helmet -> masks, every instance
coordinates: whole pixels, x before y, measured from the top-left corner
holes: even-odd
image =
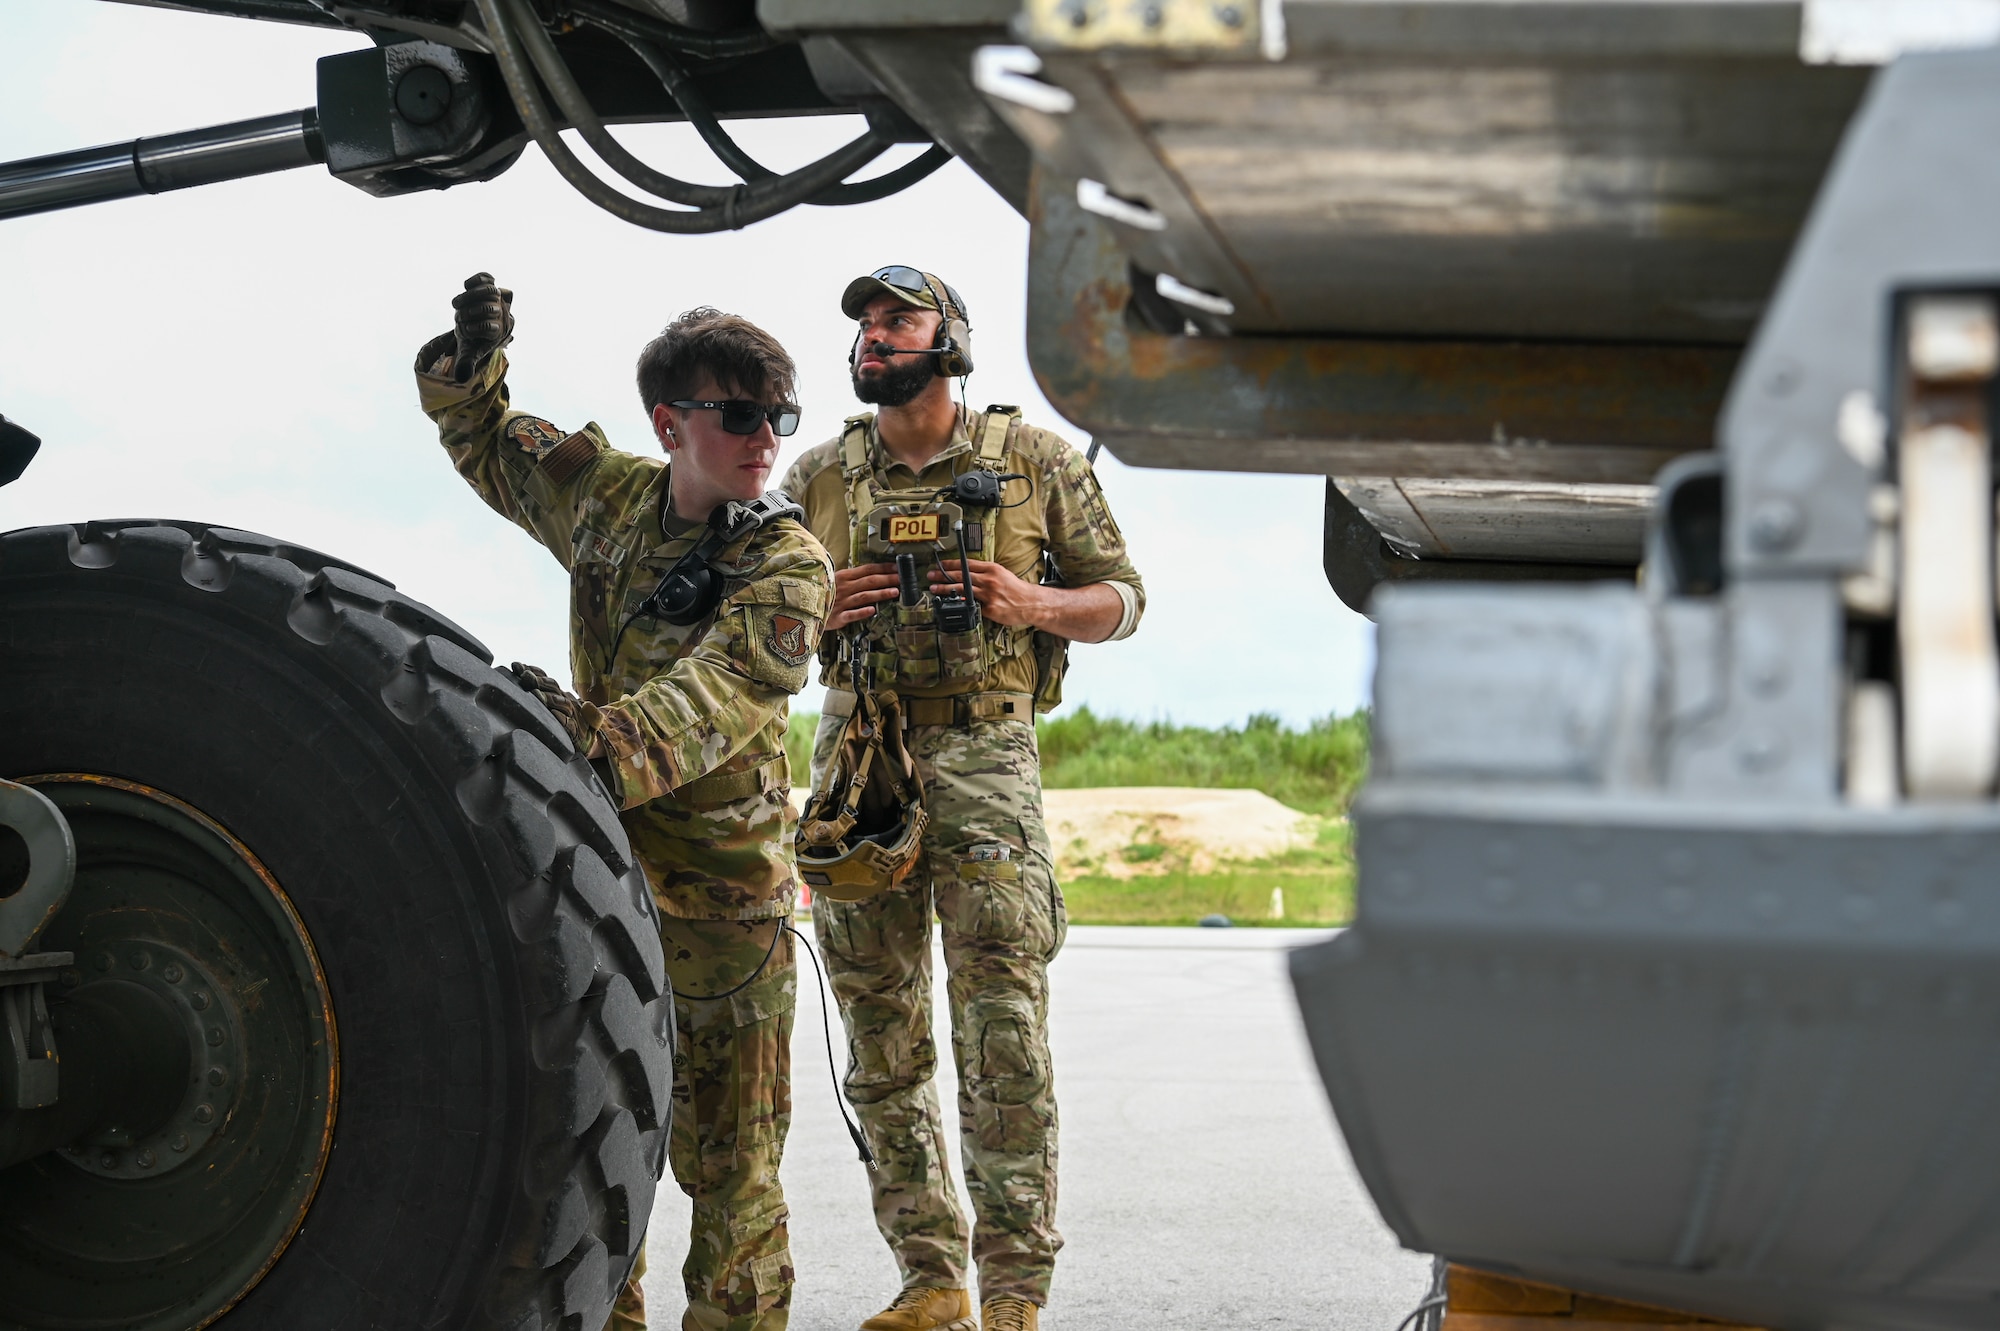
[[[916,863],[927,818],[913,761],[904,745],[901,705],[894,691],[862,692],[856,694],[856,705],[822,781],[806,801],[796,840],[796,856],[802,878],[816,894],[837,901],[859,901],[894,886],[904,880]]]

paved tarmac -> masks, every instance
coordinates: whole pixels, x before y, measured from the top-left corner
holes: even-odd
[[[1284,968],[1285,950],[1326,936],[1309,930],[1076,927],[1052,968],[1052,1034],[1062,1133],[1059,1224],[1066,1241],[1043,1326],[1050,1331],[1234,1331],[1235,1327],[1391,1331],[1424,1294],[1430,1261],[1398,1248],[1352,1170],[1303,1040]],[[826,1067],[817,992],[804,957],[794,1051],[794,1120],[784,1171],[798,1281],[790,1325],[793,1331],[852,1331],[899,1288],[893,1262],[872,1225],[864,1171],[838,1119]],[[688,1202],[668,1180],[653,1215],[649,1307],[654,1331],[678,1328]],[[955,1087],[949,1066],[939,1069],[947,1117],[954,1115]],[[846,1066],[836,1018],[835,1056]]]

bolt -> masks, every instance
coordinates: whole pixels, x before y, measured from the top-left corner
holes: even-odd
[[[212,1121],[214,1116],[213,1107],[208,1104],[204,1103],[196,1106],[192,1116],[197,1123],[206,1124]]]
[[[1752,510],[1750,518],[1750,538],[1755,548],[1767,553],[1779,553],[1796,545],[1803,535],[1806,523],[1805,513],[1796,502],[1788,498],[1775,497],[1759,501]]]
[[[118,1155],[112,1151],[104,1151],[100,1157],[100,1165],[105,1168],[115,1168],[118,1163]]]
[[[209,1067],[207,1074],[207,1079],[210,1085],[219,1087],[227,1080],[227,1074],[225,1069],[219,1066]]]
[[[218,1026],[209,1027],[206,1034],[207,1043],[212,1046],[218,1046],[223,1043],[225,1037],[222,1028]]]
[[[1750,772],[1765,772],[1774,769],[1783,762],[1785,754],[1784,744],[1779,737],[1766,733],[1753,733],[1744,737],[1738,744],[1737,757],[1740,766]]]
[[[1234,5],[1221,5],[1215,11],[1217,19],[1225,26],[1233,28],[1240,27],[1243,22],[1243,12]]]
[[[186,1134],[178,1132],[169,1143],[171,1149],[178,1153],[184,1152],[189,1148],[190,1142]]]
[[[1756,662],[1750,669],[1748,679],[1752,690],[1762,696],[1772,696],[1782,691],[1787,680],[1786,667],[1783,660],[1773,657]]]
[[[1142,10],[1142,20],[1147,28],[1157,28],[1163,23],[1164,15],[1162,9],[1157,5],[1147,5]]]
[[[162,977],[170,983],[179,983],[185,975],[182,969],[178,964],[170,963],[162,969]]]
[[[191,1005],[197,1010],[205,1010],[210,1004],[210,995],[205,991],[196,991],[190,998]]]
[[[138,971],[144,971],[150,968],[153,963],[149,953],[142,949],[136,949],[128,954],[127,961],[131,968]]]
[[[156,1162],[155,1157],[150,1150],[140,1150],[134,1160],[140,1169],[152,1169]]]
[[[109,951],[100,951],[93,956],[92,961],[95,968],[100,972],[109,972],[115,964],[115,959]]]
[[[60,973],[60,984],[66,988],[74,988],[81,984],[83,977],[81,971],[74,967],[66,967]]]

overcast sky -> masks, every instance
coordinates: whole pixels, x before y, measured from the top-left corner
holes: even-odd
[[[566,665],[566,579],[550,557],[478,502],[451,470],[416,402],[409,369],[417,345],[450,325],[449,299],[467,273],[486,268],[516,291],[515,402],[569,429],[594,418],[628,451],[654,447],[631,377],[638,348],[679,310],[708,303],[745,315],[776,333],[800,363],[805,421],[779,461],[832,434],[855,409],[842,363],[850,335],[836,302],[849,277],[897,261],[943,274],[972,307],[979,366],[969,389],[974,403],[1013,401],[1083,445],[1037,393],[1023,353],[1026,223],[957,162],[903,196],[853,209],[805,209],[723,237],[667,237],[620,223],[577,197],[533,148],[497,182],[379,201],[314,169],[0,222],[0,412],[43,435],[44,451],[22,480],[0,491],[0,528],[91,517],[172,516],[236,525],[318,548],[378,572],[472,630],[502,660]],[[1105,713],[1219,725],[1265,710],[1297,722],[1364,702],[1372,656],[1371,628],[1332,595],[1320,570],[1321,480],[1127,468],[1101,452],[1098,471],[1148,587],[1149,613],[1134,639],[1076,651],[1067,697]],[[313,103],[315,58],[366,43],[342,33],[77,0],[0,5],[0,161],[295,109]],[[800,164],[859,131],[843,118],[739,124],[745,146],[777,165]],[[678,126],[619,130],[627,143],[673,174],[724,182],[694,135]]]

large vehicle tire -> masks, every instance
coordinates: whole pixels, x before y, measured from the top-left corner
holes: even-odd
[[[230,1329],[465,1328],[599,1330],[642,1240],[665,1150],[672,1078],[671,1004],[653,904],[607,797],[558,725],[461,629],[357,567],[257,535],[182,522],[100,522],[0,534],[0,776],[30,782],[64,809],[78,838],[78,883],[36,947],[76,953],[48,994],[58,1038],[92,1039],[92,996],[132,999],[188,1039],[185,1094],[168,1071],[172,1102],[0,1172],[0,1327]]]

